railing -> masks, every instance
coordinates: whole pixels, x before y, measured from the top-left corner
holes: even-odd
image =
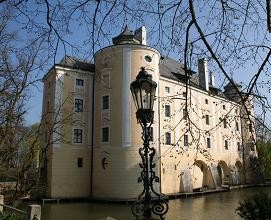
[[[4,208],[6,208],[14,212],[17,212],[27,217],[26,219],[29,220],[41,220],[41,206],[39,205],[30,205],[28,206],[28,210],[27,212],[4,204],[4,196],[2,195],[0,195],[0,213],[3,214]]]

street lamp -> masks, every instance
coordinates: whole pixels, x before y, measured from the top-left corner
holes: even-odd
[[[137,110],[136,115],[137,121],[141,126],[143,130],[142,134],[142,138],[144,142],[142,147],[139,150],[139,154],[141,157],[142,161],[139,165],[142,170],[137,182],[143,182],[143,186],[144,188],[142,192],[138,197],[138,199],[132,206],[132,212],[136,219],[142,218],[145,219],[150,219],[153,213],[156,215],[160,216],[160,219],[164,219],[163,215],[167,214],[168,208],[167,199],[165,196],[158,193],[154,191],[153,184],[155,182],[159,182],[159,177],[155,175],[154,168],[155,168],[155,164],[153,160],[156,150],[148,145],[151,137],[151,126],[153,122],[153,118],[154,114],[153,107],[156,89],[157,85],[152,79],[152,75],[147,73],[144,67],[142,67],[141,70],[137,76],[135,81],[131,83],[130,87]],[[154,196],[152,199],[152,195]]]

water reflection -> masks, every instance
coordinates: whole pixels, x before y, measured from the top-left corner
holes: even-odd
[[[213,220],[211,219],[220,220],[238,220],[242,219],[234,212],[239,203],[239,201],[256,192],[263,191],[271,194],[271,187],[262,187],[260,188],[254,188],[235,190],[228,192],[211,194],[204,196],[184,199],[170,200],[169,203],[169,211],[166,216],[166,220]],[[42,208],[42,213],[43,219],[50,220],[97,220],[106,216],[110,216],[120,220],[125,220],[134,219],[131,213],[130,205],[114,203],[62,203],[58,204],[52,203],[47,203]]]

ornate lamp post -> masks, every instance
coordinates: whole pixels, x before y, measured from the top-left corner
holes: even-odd
[[[155,175],[154,168],[155,168],[155,164],[153,160],[156,150],[148,145],[151,137],[150,129],[153,122],[153,118],[154,114],[153,108],[155,93],[157,85],[152,79],[152,76],[145,71],[144,67],[142,67],[141,70],[137,76],[135,81],[131,83],[130,87],[137,110],[136,114],[137,120],[140,124],[143,130],[142,134],[142,138],[144,142],[143,146],[139,150],[139,154],[143,162],[139,164],[142,169],[140,177],[138,178],[138,182],[143,182],[143,186],[144,188],[142,192],[138,197],[138,199],[132,206],[132,212],[136,219],[142,218],[145,219],[150,219],[153,213],[156,215],[160,216],[160,219],[164,219],[163,215],[167,214],[168,208],[167,199],[165,196],[158,193],[154,191],[153,184],[155,182],[159,182],[159,177]],[[152,195],[154,196],[152,199]]]

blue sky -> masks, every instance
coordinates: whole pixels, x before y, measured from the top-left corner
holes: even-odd
[[[91,60],[94,52],[105,46],[111,45],[111,38],[119,34],[127,22],[132,31],[144,24],[147,28],[147,40],[149,45],[157,48],[162,54],[171,56],[177,60],[183,61],[184,39],[185,28],[188,21],[183,22],[176,17],[176,21],[174,31],[166,24],[170,24],[175,11],[169,11],[162,19],[164,32],[159,33],[159,23],[155,14],[144,14],[142,9],[147,10],[154,10],[155,4],[142,1],[135,5],[133,1],[127,1],[127,7],[126,11],[121,11],[121,5],[117,5],[103,23],[104,14],[110,11],[112,4],[108,4],[101,1],[96,18],[96,24],[94,33],[93,34],[91,20],[98,2],[90,2],[88,6],[89,13],[89,17],[82,17],[79,12],[73,15],[73,19],[70,23],[68,34],[63,32],[63,38],[72,45],[76,45],[76,49],[66,43],[66,52],[61,42],[56,52],[55,60],[57,64],[66,53],[80,58]],[[244,89],[255,74],[260,66],[262,57],[269,51],[263,48],[257,50],[257,56],[253,57],[254,51],[250,51],[244,47],[239,51],[244,61],[239,63],[235,62],[237,59],[231,61],[231,56],[223,66],[236,82],[242,82]],[[206,1],[202,0],[195,3],[195,9],[198,16],[199,23],[204,30],[206,34],[211,33],[219,26],[221,18],[217,19],[216,9],[220,7],[216,1]],[[246,21],[247,25],[244,32],[246,39],[249,43],[262,43],[263,38],[266,45],[268,45],[270,36],[266,36],[266,24],[264,8],[259,6],[258,11],[259,19],[254,13],[250,20]],[[30,125],[40,120],[42,105],[42,83],[39,83],[31,89],[32,97],[28,103],[27,108],[26,122]],[[237,26],[243,22],[242,13],[236,12],[235,17],[230,21],[235,23],[228,23],[230,32],[228,34],[236,37],[240,31]],[[222,88],[225,84],[225,78],[213,60],[209,59],[210,70],[215,74],[216,80],[216,85]],[[223,51],[229,52],[231,50],[232,42],[228,41],[229,47],[224,49],[216,42],[216,35],[211,35],[206,38],[211,45],[213,42],[213,48],[219,48],[217,55],[225,58]],[[54,65],[54,59],[50,59],[45,68],[37,73],[41,77]],[[194,55],[193,60],[190,64],[191,69],[196,70],[196,59],[205,54],[207,58],[211,56],[207,51],[198,56]],[[45,19],[46,17],[44,13],[40,13],[35,19],[46,27]],[[262,94],[266,95],[270,94],[269,88],[263,84],[258,84]],[[259,82],[265,82],[271,79],[266,68],[266,72],[260,77]],[[191,42],[199,37],[198,33],[193,26],[190,35]],[[167,3],[173,5],[172,1],[165,1],[160,6],[161,12],[171,5],[167,5]],[[204,48],[202,42],[194,44],[199,48]],[[260,20],[260,25],[254,26],[255,19]],[[137,13],[135,18],[132,12],[138,9]],[[103,28],[103,32],[98,32],[101,24]],[[52,41],[52,47],[56,46],[56,41]],[[226,1],[230,4],[234,4],[234,1]],[[93,41],[95,44],[94,51],[92,47]],[[256,108],[259,115],[262,111]],[[31,6],[30,9],[35,10],[35,6]],[[229,7],[237,7],[234,5],[229,5]],[[225,36],[225,41],[229,40]],[[41,9],[45,10],[44,5]],[[186,4],[181,7],[185,8]],[[175,40],[173,43],[172,36]],[[207,19],[211,17],[211,21]],[[270,120],[270,113],[268,119]]]

